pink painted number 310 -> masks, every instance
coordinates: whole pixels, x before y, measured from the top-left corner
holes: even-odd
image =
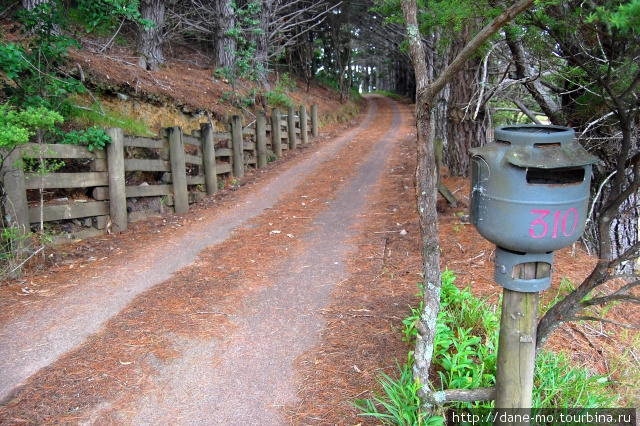
[[[576,208],[571,208],[564,213],[560,210],[556,211],[553,216],[553,227],[551,235],[551,238],[557,238],[558,236],[559,229],[565,237],[571,236],[576,230],[578,223],[578,212]],[[530,236],[537,239],[546,237],[549,234],[550,228],[545,218],[551,214],[552,210],[531,210],[531,214],[538,215],[531,223],[531,226],[529,230]],[[567,223],[570,218],[573,219],[573,225],[568,229]]]

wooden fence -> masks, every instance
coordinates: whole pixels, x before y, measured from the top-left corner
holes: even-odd
[[[254,122],[243,127],[241,116],[233,116],[226,132],[214,132],[210,123],[201,124],[201,130],[185,135],[180,127],[164,128],[159,138],[126,137],[118,127],[106,130],[113,140],[104,152],[71,145],[49,145],[27,144],[13,151],[3,162],[5,199],[4,204],[7,222],[26,231],[34,224],[74,219],[82,222],[82,229],[68,233],[65,238],[82,238],[110,231],[116,232],[126,230],[128,223],[165,212],[183,213],[189,211],[189,204],[216,193],[220,185],[232,178],[242,178],[248,168],[261,168],[266,166],[270,157],[281,157],[284,151],[294,149],[300,144],[308,143],[309,134],[318,136],[317,106],[312,104],[310,118],[304,105],[297,111],[291,106],[284,115],[275,107],[268,119],[264,113],[258,113]],[[32,158],[32,162],[74,160],[74,164],[83,164],[87,171],[77,172],[25,172],[20,163]],[[42,208],[27,192],[41,189],[50,192],[68,189],[85,191],[86,197],[69,201],[64,198],[47,202]],[[141,199],[154,200],[145,208],[135,208]],[[153,177],[150,182],[139,182],[141,176]]]

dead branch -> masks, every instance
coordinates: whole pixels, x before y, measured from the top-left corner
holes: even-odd
[[[434,401],[441,405],[448,402],[463,402],[486,401],[490,401],[495,399],[495,394],[496,392],[495,387],[486,387],[488,388],[464,389],[449,389],[432,393],[431,395]]]
[[[621,323],[616,321],[610,320],[604,318],[589,316],[576,316],[571,319],[571,321],[596,321],[620,326],[625,328],[636,329],[640,329],[640,325],[629,324]]]
[[[640,285],[640,280],[637,280],[622,287],[618,290],[610,295],[595,298],[584,301],[582,305],[586,307],[588,306],[601,305],[609,302],[616,301],[629,302],[636,303],[640,303],[640,297],[634,296],[627,293],[632,289]]]

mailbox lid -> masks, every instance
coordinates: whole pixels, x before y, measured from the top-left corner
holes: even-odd
[[[505,155],[506,161],[518,167],[527,168],[552,169],[584,166],[598,162],[598,158],[588,153],[575,139],[575,132],[570,127],[546,125],[511,125],[509,126],[502,126],[495,129],[495,137],[496,141],[506,142],[510,145]]]

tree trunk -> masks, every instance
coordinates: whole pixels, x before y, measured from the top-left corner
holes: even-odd
[[[421,235],[421,244],[423,264],[424,308],[417,327],[418,331],[414,356],[415,360],[413,368],[414,379],[425,385],[421,390],[421,397],[429,397],[429,371],[433,354],[433,344],[436,332],[436,325],[440,302],[441,282],[439,259],[440,253],[436,205],[437,197],[437,178],[434,148],[434,135],[433,104],[435,97],[478,49],[483,44],[504,25],[532,4],[534,0],[521,0],[504,11],[478,33],[463,49],[436,81],[430,84],[425,54],[417,20],[417,5],[415,0],[402,0],[401,5],[406,28],[409,50],[415,73],[417,93],[416,100],[417,140],[417,158],[416,181],[417,203]]]
[[[414,355],[415,359],[413,370],[414,378],[425,384],[429,383],[429,371],[431,363],[440,301],[441,281],[439,259],[439,243],[436,205],[437,197],[437,180],[434,146],[434,130],[432,112],[433,93],[430,89],[426,58],[417,21],[417,7],[415,1],[402,1],[403,14],[406,24],[410,54],[415,72],[416,86],[417,151],[416,187],[420,229],[423,266],[424,306],[420,319]]]
[[[449,145],[447,131],[447,106],[449,102],[451,82],[449,83],[437,94],[434,106],[435,128],[435,138],[443,141],[443,164],[447,164],[448,160],[447,146]],[[429,79],[433,80],[433,75],[441,75],[449,63],[451,51],[450,49],[443,49],[443,53],[432,54],[432,61],[429,63],[433,64],[432,74]],[[440,43],[443,36],[443,29],[438,27],[434,32],[430,39],[431,45],[436,46]]]
[[[163,55],[165,8],[165,0],[142,0],[140,3],[140,12],[142,18],[152,21],[156,26],[148,28],[141,28],[138,35],[137,47],[139,52],[142,56],[140,63],[140,67],[150,70],[158,70],[160,66],[165,65],[165,59]]]
[[[259,71],[258,79],[262,85],[267,90],[271,90],[267,79],[269,50],[269,40],[271,36],[270,31],[270,24],[274,15],[273,6],[274,0],[262,0],[260,15],[260,25],[259,23],[260,33],[256,37],[256,49],[254,57],[256,62],[256,66]]]
[[[213,48],[214,68],[229,68],[233,67],[236,48],[236,44],[234,39],[228,35],[228,31],[235,27],[235,13],[229,0],[213,0],[213,7],[215,11],[214,33],[213,36],[214,41]]]
[[[477,116],[473,117],[475,108],[472,104],[474,96],[474,91],[477,86],[480,63],[479,59],[475,59],[466,63],[461,70],[453,79],[449,85],[450,89],[447,112],[447,136],[448,144],[445,164],[448,168],[451,175],[468,177],[470,169],[470,159],[469,148],[486,145],[486,129],[484,108],[480,109]],[[452,43],[451,56],[455,57],[470,40],[470,33],[469,26],[464,26],[461,36]],[[482,98],[476,101],[482,103]]]

